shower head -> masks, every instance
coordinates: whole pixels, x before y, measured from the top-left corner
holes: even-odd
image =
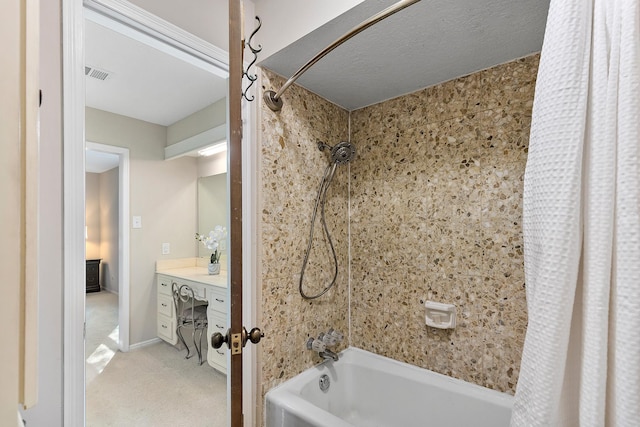
[[[332,147],[325,143],[320,141],[317,144],[319,150],[322,151],[326,149],[330,150],[331,159],[332,163],[341,164],[347,163],[351,161],[355,155],[356,150],[354,145],[348,142],[341,142],[336,145]]]
[[[355,146],[348,142],[340,142],[331,149],[331,158],[334,163],[341,164],[347,163],[351,161],[355,155]]]

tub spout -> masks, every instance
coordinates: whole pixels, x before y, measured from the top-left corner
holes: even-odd
[[[337,361],[340,359],[339,358],[338,354],[337,354],[332,351],[328,349],[325,349],[325,350],[318,353],[320,357],[321,357],[324,359],[332,359],[333,361]]]

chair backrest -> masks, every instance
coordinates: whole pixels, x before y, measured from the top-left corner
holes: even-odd
[[[179,286],[176,282],[172,282],[172,292],[174,304],[178,321],[184,320],[184,314],[187,309],[190,309],[190,313],[194,313],[195,301],[195,295],[193,289],[189,286],[185,284]]]

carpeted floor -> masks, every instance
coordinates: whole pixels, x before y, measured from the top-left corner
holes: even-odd
[[[185,351],[179,351],[163,341],[125,353],[117,352],[117,296],[104,292],[87,294],[87,337],[86,341],[87,363],[87,385],[86,389],[87,427],[117,426],[156,427],[170,426],[209,427],[226,426],[226,376],[217,372],[206,363],[199,367],[196,358],[184,359]]]

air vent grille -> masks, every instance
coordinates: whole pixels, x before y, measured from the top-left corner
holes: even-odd
[[[112,73],[108,71],[99,69],[94,67],[86,66],[85,67],[85,75],[89,77],[97,79],[103,81],[110,77]]]

